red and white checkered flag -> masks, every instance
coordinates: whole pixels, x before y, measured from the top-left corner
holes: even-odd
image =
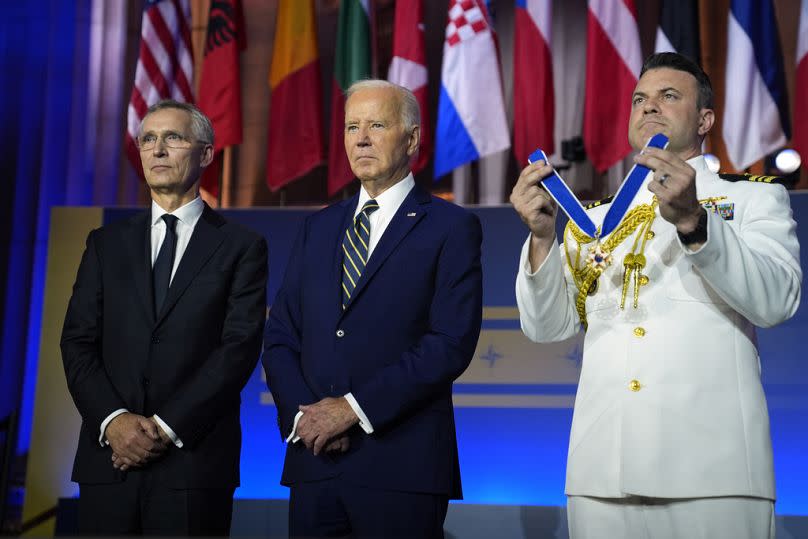
[[[473,37],[477,33],[482,32],[489,28],[485,15],[480,7],[476,2],[469,0],[460,0],[451,5],[448,12],[449,20],[446,30],[446,42],[451,46],[456,45],[462,41]]]
[[[142,168],[136,142],[139,126],[149,107],[160,100],[169,98],[182,102],[193,103],[193,63],[190,33],[190,0],[148,0],[143,13],[140,50],[132,92],[128,108],[126,148],[130,161],[138,173],[142,175]]]
[[[501,80],[501,74],[496,37],[483,0],[450,0],[448,4],[448,16],[443,53],[441,84],[435,140],[434,176],[435,180],[465,164],[507,149],[510,145]]]

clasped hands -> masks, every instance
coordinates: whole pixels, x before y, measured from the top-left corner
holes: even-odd
[[[149,418],[129,412],[125,412],[114,418],[108,425],[105,432],[105,436],[112,450],[112,463],[114,468],[123,471],[144,466],[162,456],[172,443],[171,439],[156,422],[153,417]]]
[[[312,450],[314,455],[318,455],[324,450],[328,452],[346,452],[350,446],[349,438],[346,433],[352,426],[358,423],[359,419],[345,397],[333,398],[329,397],[310,405],[302,405],[298,407],[303,414],[298,421],[295,433],[308,449]]]

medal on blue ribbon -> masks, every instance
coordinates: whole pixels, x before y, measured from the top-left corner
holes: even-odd
[[[639,191],[650,169],[640,164],[634,164],[618,190],[604,218],[603,225],[599,229],[586,212],[585,208],[554,168],[550,176],[546,177],[541,183],[569,218],[583,232],[599,242],[615,230],[624,217],[636,195]],[[656,134],[650,138],[645,147],[666,148],[668,143],[668,138],[662,134]],[[528,158],[530,163],[542,160],[549,164],[546,154],[541,149],[537,149]]]

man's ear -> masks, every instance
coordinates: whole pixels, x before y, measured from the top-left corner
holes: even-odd
[[[200,164],[202,168],[204,168],[211,164],[214,156],[214,152],[213,145],[209,144],[206,144],[203,149]]]
[[[713,109],[703,108],[699,110],[699,124],[698,135],[704,136],[710,131],[713,126],[715,119],[715,115]]]
[[[419,148],[420,142],[420,125],[415,125],[411,130],[408,141],[407,151],[407,155],[411,157],[416,154]]]

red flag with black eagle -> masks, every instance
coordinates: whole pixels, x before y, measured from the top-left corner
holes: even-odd
[[[239,53],[246,48],[246,30],[240,0],[211,0],[210,10],[198,99],[198,106],[212,121],[215,133],[214,162],[205,170],[200,186],[216,197],[219,193],[219,180],[221,173],[222,149],[242,143],[242,122]]]

